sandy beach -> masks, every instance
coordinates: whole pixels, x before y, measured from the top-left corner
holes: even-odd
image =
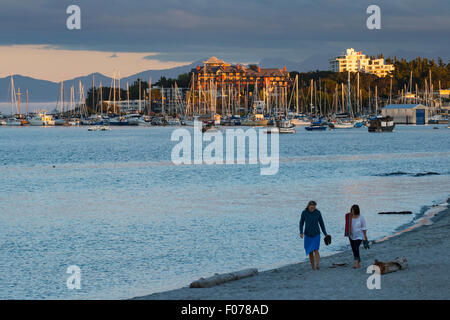
[[[211,299],[215,300],[230,299],[338,299],[450,299],[450,278],[448,272],[450,268],[450,239],[450,204],[430,208],[423,217],[417,220],[415,224],[394,235],[379,240],[371,245],[369,250],[361,249],[361,269],[352,269],[352,255],[350,249],[321,259],[321,270],[312,271],[309,262],[302,262],[262,272],[253,277],[227,283],[212,288],[192,289],[187,287],[140,297],[133,299],[189,299],[196,300]],[[370,274],[366,273],[366,268],[374,263],[375,259],[382,261],[392,261],[397,257],[406,257],[409,265],[407,269],[387,274],[381,275],[381,289],[368,289],[366,283]],[[342,263],[347,262],[347,266],[333,267],[333,263]],[[298,250],[304,250],[300,244]],[[337,237],[343,235],[333,235]]]

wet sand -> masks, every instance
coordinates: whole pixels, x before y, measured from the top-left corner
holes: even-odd
[[[371,245],[370,250],[364,250],[361,245],[361,269],[352,269],[353,261],[351,251],[347,250],[321,259],[320,270],[312,271],[308,261],[262,272],[256,276],[223,284],[219,286],[209,288],[193,289],[187,287],[140,297],[133,299],[187,299],[198,300],[211,299],[215,300],[228,299],[241,299],[245,300],[258,299],[419,299],[450,299],[450,239],[450,205],[445,205],[431,208],[415,225],[393,235],[379,240]],[[366,268],[371,265],[375,259],[382,261],[390,261],[403,256],[408,259],[408,268],[392,273],[381,275],[381,289],[367,289],[367,280],[370,274],[366,273]],[[333,263],[342,263],[346,262],[347,266],[333,267]]]

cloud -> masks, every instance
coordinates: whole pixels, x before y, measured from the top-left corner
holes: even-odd
[[[161,62],[187,62],[214,55],[233,61],[257,61],[265,57],[281,57],[299,62],[315,54],[336,55],[347,47],[353,47],[372,53],[382,52],[387,54],[402,49],[421,52],[428,51],[449,52],[450,44],[447,40],[450,27],[450,5],[448,0],[378,0],[382,15],[382,29],[374,31],[366,28],[366,8],[374,2],[370,0],[351,1],[345,0],[229,0],[225,1],[197,0],[150,0],[146,1],[132,0],[123,1],[117,0],[77,0],[81,10],[82,30],[68,31],[64,23],[67,16],[65,9],[74,1],[62,0],[2,0],[2,9],[0,13],[0,44],[6,45],[19,44],[47,44],[57,49],[117,53],[120,59],[122,52],[142,53],[141,59],[145,63],[155,60]]]

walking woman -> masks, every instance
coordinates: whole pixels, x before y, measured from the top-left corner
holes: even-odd
[[[300,238],[304,239],[304,246],[306,254],[310,256],[309,257],[312,269],[319,270],[320,257],[319,253],[320,241],[320,228],[325,236],[327,236],[327,234],[323,220],[320,211],[316,209],[316,201],[309,201],[308,205],[302,213],[299,224],[300,234]]]
[[[349,239],[353,254],[354,258],[354,263],[353,268],[360,268],[360,254],[359,249],[362,242],[363,242],[365,250],[369,248],[369,243],[367,237],[367,226],[365,218],[360,214],[360,210],[359,206],[355,204],[351,207],[350,212],[345,215],[346,221],[345,236],[349,237]]]

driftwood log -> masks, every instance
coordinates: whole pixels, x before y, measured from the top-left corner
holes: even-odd
[[[190,284],[190,288],[204,288],[211,287],[222,284],[226,282],[237,280],[244,278],[250,277],[258,274],[258,270],[255,268],[249,268],[251,269],[246,269],[234,272],[222,274],[215,274],[214,276],[207,278],[201,278],[195,281]]]
[[[412,212],[410,211],[390,211],[386,212],[380,212],[377,214],[412,214]]]
[[[404,257],[400,258],[398,256],[395,260],[391,261],[384,262],[376,260],[375,259],[374,265],[378,266],[380,269],[380,273],[383,274],[394,272],[400,270],[402,270],[408,267],[408,262],[406,258]]]

